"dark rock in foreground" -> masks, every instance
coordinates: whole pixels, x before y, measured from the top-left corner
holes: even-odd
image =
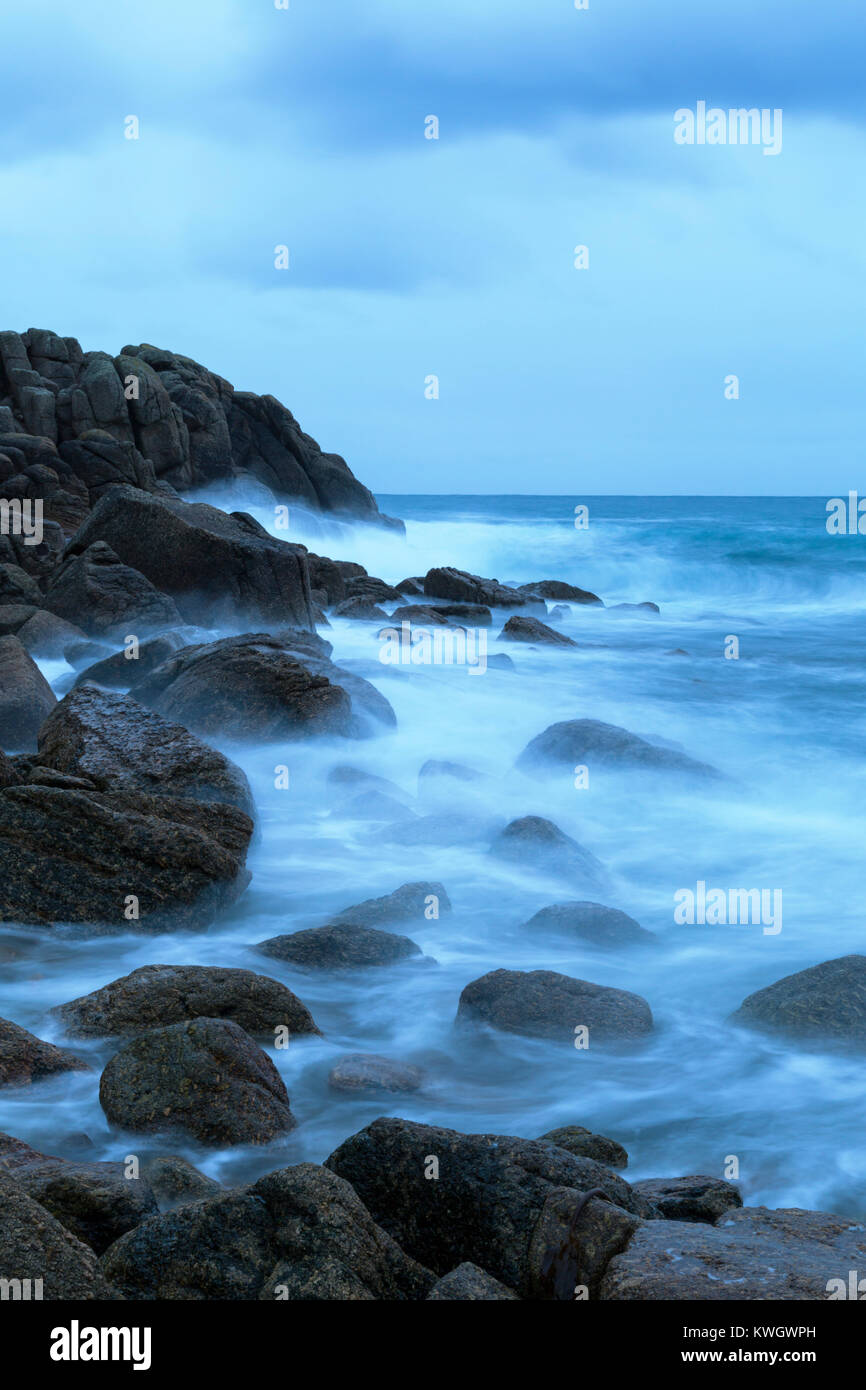
[[[646,930],[624,912],[593,902],[576,901],[555,904],[542,909],[524,924],[526,929],[547,931],[565,934],[603,948],[614,948],[639,945],[655,945],[659,942],[655,934]]]
[[[133,1037],[157,1027],[205,1017],[230,1020],[251,1035],[273,1038],[276,1028],[286,1028],[291,1036],[320,1033],[308,1009],[284,984],[247,970],[208,966],[152,965],[140,968],[87,995],[56,1007],[53,1011],[71,1035],[79,1037]]]
[[[90,1070],[86,1062],[69,1051],[42,1040],[13,1022],[0,1018],[0,1086],[24,1086],[62,1072]]]
[[[719,776],[713,768],[677,751],[655,745],[621,727],[586,718],[556,723],[532,740],[518,758],[516,766],[526,772],[549,769],[567,769],[571,771],[578,765],[613,767],[635,767],[652,771],[688,772],[708,776]]]
[[[596,984],[550,971],[520,971],[500,969],[488,973],[466,986],[460,997],[457,1022],[486,1024],[500,1031],[574,1044],[577,1028],[587,1027],[590,1041],[639,1040],[654,1030],[652,1015],[647,1001],[634,993]]]
[[[178,1130],[209,1146],[267,1143],[295,1127],[285,1086],[271,1059],[237,1024],[225,1020],[200,1017],[192,1021],[157,1028],[132,1040],[108,1062],[100,1081],[99,1098],[109,1122],[123,1129],[141,1133],[166,1133]]]
[[[523,615],[514,615],[508,619],[499,635],[497,640],[508,640],[526,643],[534,643],[564,647],[577,648],[578,644],[563,633],[558,632],[536,618]]]
[[[612,1252],[620,1250],[641,1216],[653,1214],[648,1204],[608,1168],[543,1142],[489,1134],[470,1135],[396,1118],[379,1119],[341,1144],[325,1165],[350,1182],[370,1212],[408,1254],[443,1277],[465,1262],[476,1263],[523,1298],[573,1298],[574,1285],[580,1281],[595,1287]],[[558,1251],[565,1242],[571,1282],[566,1292],[557,1295]],[[580,1214],[573,1239],[568,1234],[583,1193],[601,1187],[610,1201],[592,1199]]]
[[[0,636],[0,744],[5,750],[16,752],[35,748],[39,728],[56,703],[56,699],[50,687],[32,658],[15,635]]]
[[[37,1296],[32,1291],[34,1281],[41,1281],[41,1297],[47,1301],[92,1300],[110,1300],[117,1296],[104,1276],[94,1251],[75,1237],[45,1208],[31,1197],[18,1182],[0,1174],[0,1264],[5,1280],[30,1281],[30,1298]]]
[[[747,997],[731,1018],[733,1022],[802,1039],[851,1041],[860,1046],[866,1043],[866,955],[852,954],[825,962],[788,976]]]
[[[114,1241],[158,1210],[155,1196],[145,1177],[131,1178],[126,1176],[124,1162],[75,1162],[43,1154],[11,1136],[0,1134],[0,1174],[13,1178],[27,1194],[53,1215],[72,1235],[99,1254]]]
[[[336,922],[329,925],[278,936],[258,943],[256,949],[269,956],[311,969],[348,969],[391,964],[422,953],[417,944],[406,937],[356,924]]]
[[[391,893],[378,898],[370,899],[342,910],[334,920],[338,922],[344,921],[356,925],[370,927],[381,927],[402,922],[416,921],[420,923],[427,919],[428,910],[434,920],[439,914],[451,912],[451,904],[444,886],[438,882],[421,881],[402,885]]]
[[[847,1287],[850,1270],[866,1268],[866,1233],[861,1222],[824,1213],[789,1209],[770,1210],[760,1207],[727,1211],[714,1227],[694,1222],[654,1221],[639,1226],[626,1249],[611,1260],[599,1292],[600,1299],[622,1301],[721,1301],[828,1300],[835,1280]]]
[[[564,1126],[550,1131],[540,1137],[578,1156],[586,1157],[616,1169],[626,1169],[628,1164],[628,1155],[625,1149],[615,1141],[605,1136],[595,1134],[582,1126]],[[640,1184],[634,1184],[635,1191],[640,1188]]]
[[[151,1219],[119,1241],[104,1256],[105,1273],[127,1299],[306,1301],[421,1300],[433,1286],[434,1276],[406,1254],[374,1220],[350,1184],[317,1165],[303,1164],[273,1172],[252,1185]]]
[[[94,636],[121,635],[131,631],[138,634],[157,628],[180,624],[180,615],[172,599],[158,591],[144,575],[121,562],[110,546],[97,541],[79,554],[72,553],[55,572],[45,595],[45,607],[56,616]]]
[[[515,1293],[478,1266],[470,1262],[465,1262],[436,1282],[426,1301],[520,1301]]]
[[[676,1178],[643,1180],[634,1184],[634,1189],[642,1193],[656,1208],[662,1218],[673,1221],[715,1223],[729,1210],[742,1207],[742,1199],[736,1187],[726,1180],[703,1175]]]

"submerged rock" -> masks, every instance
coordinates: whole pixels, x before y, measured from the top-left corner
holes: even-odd
[[[436,1278],[408,1255],[376,1223],[350,1184],[327,1169],[306,1163],[273,1172],[252,1185],[157,1216],[116,1242],[103,1256],[104,1271],[125,1298],[138,1300],[259,1301],[423,1300]]]
[[[529,743],[517,760],[517,767],[526,772],[558,768],[572,770],[578,764],[617,767],[635,767],[652,771],[688,772],[712,777],[719,776],[713,768],[677,751],[655,745],[623,728],[591,719],[575,719],[553,724]]]
[[[543,908],[524,924],[524,928],[564,934],[603,948],[614,948],[639,945],[657,945],[659,940],[654,934],[644,929],[632,918],[622,911],[593,902],[575,901],[556,904]]]
[[[587,883],[599,883],[604,877],[603,867],[593,854],[567,835],[552,822],[541,817],[527,816],[511,822],[497,837],[491,846],[491,853],[518,866],[549,872]]]
[[[199,1016],[194,1020],[156,1028],[129,1041],[108,1063],[100,1080],[99,1099],[110,1124],[142,1134],[180,1131],[206,1145],[264,1144],[296,1127],[285,1085],[271,1059],[236,1022]]]
[[[320,1033],[308,1009],[284,984],[248,970],[207,966],[175,965],[151,965],[140,968],[84,996],[58,1006],[52,1010],[73,1037],[132,1037],[160,1026],[206,1017],[230,1020],[251,1035],[273,1038],[276,1029],[285,1028],[293,1036]]]
[[[850,1041],[862,1046],[866,1041],[866,955],[852,954],[824,962],[785,977],[747,997],[730,1019],[736,1023],[801,1039]]]
[[[489,972],[467,985],[460,996],[457,1021],[463,1023],[486,1024],[500,1031],[574,1044],[577,1028],[588,1028],[590,1041],[638,1040],[653,1031],[652,1013],[646,1000],[636,994],[545,970],[525,971],[500,969]]]
[[[337,1091],[355,1094],[363,1092],[410,1092],[418,1090],[423,1083],[424,1074],[421,1068],[373,1054],[355,1053],[339,1058],[329,1072],[328,1083],[331,1088]]]
[[[391,893],[378,898],[370,899],[342,910],[334,920],[338,922],[344,921],[363,926],[384,926],[404,922],[428,920],[428,911],[434,920],[441,912],[450,913],[452,909],[448,895],[443,885],[435,881],[422,881],[402,885]]]
[[[347,969],[391,964],[409,957],[421,954],[421,948],[408,938],[357,924],[335,922],[329,925],[274,937],[258,943],[256,949],[269,956],[311,969]]]

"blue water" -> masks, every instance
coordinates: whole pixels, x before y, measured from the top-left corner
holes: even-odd
[[[230,914],[204,935],[69,943],[30,933],[3,934],[16,945],[0,986],[0,1014],[57,1039],[46,1009],[148,962],[168,961],[246,966],[281,978],[308,1003],[326,1036],[272,1054],[286,1079],[300,1125],[283,1147],[215,1154],[174,1142],[168,1145],[230,1183],[301,1158],[320,1160],[341,1140],[381,1113],[399,1114],[460,1129],[538,1135],[558,1124],[584,1124],[626,1144],[632,1178],[723,1171],[736,1156],[744,1199],[751,1204],[813,1207],[866,1217],[863,1058],[734,1029],[725,1019],[747,994],[793,971],[866,947],[863,904],[866,641],[866,537],[828,536],[824,498],[596,498],[574,497],[380,497],[382,510],[407,520],[406,538],[369,528],[312,527],[298,515],[290,537],[337,558],[355,559],[391,582],[445,563],[507,582],[559,577],[599,593],[606,603],[654,601],[660,615],[574,606],[560,627],[580,644],[568,651],[508,645],[516,670],[471,678],[458,667],[384,668],[373,628],[337,619],[326,633],[337,660],[353,661],[392,700],[398,730],[355,746],[328,740],[286,747],[224,747],[247,769],[260,809],[260,833],[249,858],[254,882]],[[528,935],[519,928],[540,907],[578,895],[551,878],[504,866],[470,837],[456,846],[408,846],[337,810],[325,778],[335,763],[353,762],[418,795],[417,769],[431,756],[465,762],[489,775],[486,783],[442,786],[414,807],[497,824],[528,813],[549,816],[602,860],[611,879],[604,900],[627,911],[663,941],[657,953],[613,954]],[[466,1036],[452,1027],[464,984],[499,967],[547,968],[635,991],[650,1001],[658,1030],[641,1050],[583,1052],[508,1036]],[[256,955],[251,946],[263,937],[322,922],[336,910],[422,877],[444,882],[455,910],[408,932],[438,964],[397,967],[359,977],[310,975]],[[569,717],[596,717],[679,747],[725,772],[725,780],[683,787],[645,774],[608,774],[577,791],[570,776],[531,782],[512,767],[523,746],[552,722]],[[98,1105],[96,1072],[0,1096],[0,1127],[51,1151],[64,1131],[86,1130],[103,1158],[142,1151],[142,1140],[110,1134]],[[674,893],[697,883],[782,890],[782,932],[764,935],[760,926],[678,926],[673,918]],[[380,1052],[424,1065],[430,1081],[409,1097],[344,1099],[329,1092],[325,1076],[337,1055],[356,1050]],[[271,504],[258,490],[224,499],[272,524]],[[290,791],[275,790],[273,768],[290,764]],[[574,529],[574,507],[589,506],[589,529]],[[726,641],[739,639],[739,660],[724,659]],[[97,1067],[111,1050],[88,1045]]]

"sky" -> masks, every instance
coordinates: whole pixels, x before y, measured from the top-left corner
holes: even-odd
[[[242,389],[277,395],[326,450],[341,453],[365,484],[382,493],[843,494],[866,483],[862,469],[866,194],[866,116],[862,68],[866,10],[855,0],[591,0],[579,11],[572,0],[296,0],[106,0],[6,2],[0,9],[4,94],[0,139],[0,328],[50,328],[92,350],[149,342],[195,357]],[[698,106],[781,110],[782,151],[768,156],[760,145],[677,144],[675,113]],[[288,246],[288,269],[276,268],[275,247]],[[575,246],[588,247],[588,267],[575,268]],[[430,116],[438,117],[438,140],[424,138]],[[127,139],[128,116],[138,117],[138,140]]]

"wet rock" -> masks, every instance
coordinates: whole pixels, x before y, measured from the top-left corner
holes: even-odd
[[[452,625],[450,619],[441,609],[429,605],[409,604],[396,608],[386,620],[392,627],[405,621],[418,626],[437,626],[448,627]]]
[[[576,901],[551,905],[542,909],[524,924],[524,928],[567,935],[603,948],[614,948],[639,945],[655,945],[659,942],[655,934],[646,930],[624,912],[593,902]]]
[[[487,666],[488,670],[514,671],[516,669],[513,661],[511,657],[504,653],[495,653],[487,655]]]
[[[57,703],[49,684],[42,675],[38,667],[16,636],[0,636],[0,745],[7,751],[28,750],[35,747],[40,725]]]
[[[536,618],[525,615],[514,615],[507,620],[497,640],[505,640],[577,648],[578,644],[563,633],[558,632]]]
[[[205,1017],[230,1020],[252,1036],[273,1038],[276,1028],[286,1028],[291,1037],[320,1033],[308,1009],[286,986],[268,977],[243,969],[185,965],[151,965],[140,968],[91,993],[58,1006],[52,1010],[72,1037],[133,1037],[157,1027]]]
[[[0,1174],[13,1179],[26,1193],[54,1216],[72,1235],[99,1254],[114,1241],[158,1210],[156,1198],[146,1179],[128,1177],[126,1164],[119,1162],[78,1162],[43,1154],[9,1135],[0,1134]]]
[[[81,629],[46,610],[39,610],[18,630],[17,635],[19,641],[33,656],[45,659],[59,659],[63,657],[66,650],[72,643],[83,639],[85,635]]]
[[[398,923],[421,922],[429,919],[427,914],[431,912],[433,921],[439,914],[451,912],[451,903],[444,886],[437,881],[423,881],[404,884],[391,893],[378,898],[369,899],[340,911],[334,920],[348,922],[359,926],[382,927]]]
[[[13,636],[39,611],[37,607],[31,604],[17,603],[0,605],[0,637]]]
[[[309,551],[307,559],[312,589],[324,595],[323,607],[340,603],[346,596],[346,582],[337,562]]]
[[[131,1040],[110,1060],[102,1074],[99,1091],[100,1103],[110,1123],[122,1129],[146,1134],[180,1131],[206,1145],[220,1147],[242,1143],[263,1144],[293,1129],[296,1123],[283,1080],[270,1058],[237,1024],[224,1019],[199,1018],[154,1029]]]
[[[616,1169],[625,1169],[628,1164],[628,1155],[626,1150],[614,1140],[594,1133],[584,1127],[571,1125],[557,1128],[540,1137],[578,1156],[589,1158]],[[641,1190],[641,1184],[634,1184],[634,1190]]]
[[[220,1194],[224,1190],[220,1183],[201,1172],[185,1158],[175,1155],[158,1155],[142,1158],[140,1168],[142,1177],[154,1194],[160,1210],[165,1211]]]
[[[18,784],[22,779],[13,762],[0,750],[0,789],[13,785]]]
[[[465,1262],[436,1282],[426,1301],[495,1301],[518,1300],[518,1295],[476,1265],[470,1262]]]
[[[600,883],[605,873],[597,858],[548,819],[534,816],[527,816],[511,822],[494,840],[490,852],[498,857],[516,865],[549,872],[589,883]]]
[[[611,1259],[598,1296],[603,1300],[628,1301],[720,1301],[827,1300],[833,1287],[829,1281],[838,1280],[847,1286],[849,1270],[863,1269],[866,1262],[866,1233],[861,1222],[828,1214],[794,1209],[769,1210],[761,1207],[727,1211],[715,1227],[695,1222],[651,1221],[640,1226],[623,1252]]]
[[[68,1050],[53,1045],[40,1039],[13,1022],[0,1018],[0,1086],[24,1086],[62,1072],[90,1070],[88,1064]]]
[[[49,1212],[29,1196],[19,1183],[0,1174],[0,1264],[5,1280],[21,1280],[31,1299],[40,1296],[33,1292],[35,1280],[45,1301],[92,1300],[108,1300],[117,1297],[101,1271],[96,1255],[92,1249],[77,1239]]]
[[[604,606],[602,600],[595,594],[563,581],[553,580],[541,580],[520,585],[520,591],[533,596],[553,600],[569,600],[577,603]]]
[[[96,684],[104,687],[128,689],[148,675],[176,651],[184,646],[183,639],[176,633],[168,633],[141,643],[137,648],[125,648],[95,662],[79,673],[75,682],[75,687],[87,684]]]
[[[419,597],[424,595],[424,581],[422,576],[408,577],[401,581],[395,586],[400,594],[411,597]]]
[[[172,599],[159,591],[142,573],[122,562],[109,545],[99,540],[80,552],[71,554],[54,575],[45,595],[45,607],[52,613],[92,635],[99,636],[131,631],[138,633],[180,623],[180,615]]]
[[[5,606],[25,605],[40,608],[42,603],[42,593],[36,580],[22,568],[14,563],[0,563],[0,605]]]
[[[523,971],[500,969],[489,972],[465,987],[460,997],[457,1019],[460,1023],[486,1024],[500,1031],[574,1044],[576,1029],[587,1027],[590,1041],[639,1040],[654,1030],[650,1007],[643,998],[630,992],[596,984],[547,970]]]
[[[344,599],[335,605],[332,616],[363,621],[389,622],[386,612],[370,599],[362,596],[357,596]]]
[[[412,1259],[377,1225],[349,1183],[317,1165],[303,1164],[273,1172],[250,1186],[155,1217],[116,1243],[104,1256],[105,1271],[126,1299],[272,1301],[351,1301],[423,1299],[434,1283],[434,1276]]]
[[[462,603],[479,604],[487,608],[498,607],[514,608],[539,603],[537,599],[500,583],[495,579],[488,579],[449,567],[430,569],[424,579],[424,596]]]
[[[462,603],[438,603],[435,611],[462,625],[476,627],[490,627],[492,623],[492,615],[489,607],[483,604]]]
[[[341,1144],[325,1164],[350,1183],[373,1216],[407,1253],[442,1277],[464,1262],[476,1263],[523,1298],[555,1298],[550,1267],[584,1193],[600,1187],[611,1201],[592,1200],[575,1221],[575,1234],[580,1237],[575,1275],[591,1275],[594,1284],[605,1257],[622,1248],[640,1216],[652,1213],[649,1204],[608,1168],[545,1143],[492,1134],[468,1135],[398,1118],[379,1119]],[[573,1300],[573,1283],[590,1281],[575,1276],[566,1296]]]
[[[371,1092],[410,1092],[418,1090],[423,1084],[424,1074],[421,1068],[373,1054],[357,1054],[342,1056],[329,1071],[328,1084],[334,1090],[353,1094]]]
[[[660,613],[659,606],[652,602],[646,601],[638,603],[622,603],[611,605],[609,611],[616,611],[649,612]]]
[[[687,772],[708,776],[719,775],[711,767],[675,750],[657,746],[623,728],[594,720],[578,719],[559,722],[550,726],[530,742],[517,760],[517,767],[528,772],[562,769],[572,770],[577,765],[638,768],[651,771]]]
[[[59,703],[39,731],[39,759],[44,765],[89,779],[102,791],[182,798],[204,802],[223,802],[252,814],[252,798],[245,775],[234,763],[179,725],[170,723],[129,696],[85,686],[71,692]]]
[[[742,1199],[738,1190],[733,1184],[722,1179],[701,1175],[676,1178],[644,1180],[633,1185],[635,1190],[641,1192],[656,1208],[662,1218],[673,1221],[715,1223],[730,1209],[743,1207]]]
[[[273,624],[290,622],[309,629],[313,627],[309,575],[305,550],[274,538],[243,512],[229,515],[203,503],[187,503],[178,498],[154,495],[121,485],[104,494],[74,537],[66,553],[80,555],[95,542],[104,541],[124,564],[142,573],[161,593],[171,595],[185,620],[209,627],[242,625],[251,619]]]
[[[400,960],[422,954],[419,946],[408,938],[356,924],[335,922],[329,925],[279,936],[258,943],[256,949],[268,956],[311,969],[348,969],[392,964]]]
[[[860,1046],[866,1043],[866,955],[852,954],[825,962],[785,977],[747,997],[731,1018],[732,1022],[801,1039],[848,1041]]]

